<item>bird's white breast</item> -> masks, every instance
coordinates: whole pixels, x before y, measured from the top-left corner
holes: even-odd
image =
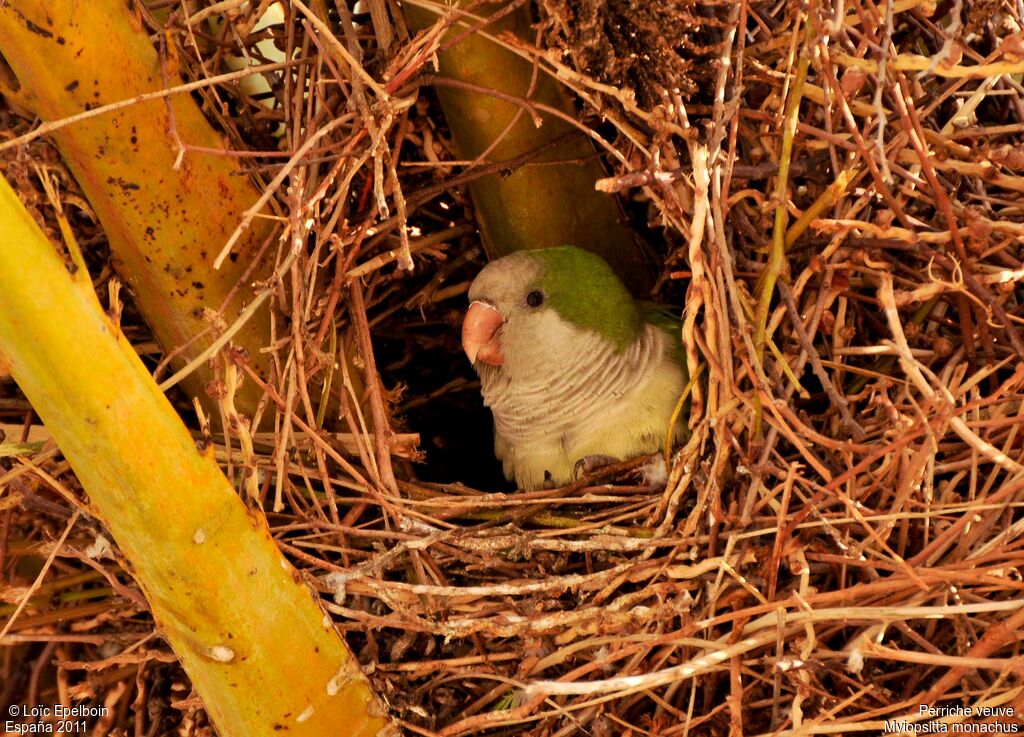
[[[621,352],[595,332],[579,329],[550,310],[544,317],[544,324],[527,336],[516,336],[516,350],[506,352],[512,359],[500,367],[480,366],[483,399],[494,413],[496,454],[503,462],[506,473],[526,489],[543,486],[546,471],[555,484],[571,481],[575,462],[585,456],[602,455],[625,458],[656,450],[663,441],[670,417],[684,385],[684,373],[669,356],[669,335],[647,324],[635,342]]]

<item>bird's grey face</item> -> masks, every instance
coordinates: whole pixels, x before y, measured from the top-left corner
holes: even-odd
[[[471,362],[498,366],[504,364],[508,346],[530,340],[530,336],[538,333],[546,308],[547,297],[542,286],[543,271],[541,263],[527,252],[520,252],[499,259],[487,265],[474,280],[469,291],[470,306],[464,319],[462,330],[463,348]]]

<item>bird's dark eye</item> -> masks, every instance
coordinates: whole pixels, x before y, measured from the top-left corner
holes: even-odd
[[[531,290],[526,297],[527,305],[533,308],[539,307],[544,302],[544,294],[539,290]]]

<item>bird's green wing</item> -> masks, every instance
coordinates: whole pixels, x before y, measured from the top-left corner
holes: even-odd
[[[670,305],[663,305],[648,301],[638,301],[638,305],[643,321],[651,324],[672,336],[671,344],[676,352],[675,356],[681,365],[685,365],[684,353],[681,341],[682,318],[679,313],[679,309]]]

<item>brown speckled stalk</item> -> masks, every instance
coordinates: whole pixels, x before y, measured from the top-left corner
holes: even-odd
[[[236,226],[242,212],[257,200],[259,193],[233,157],[187,152],[177,170],[173,168],[179,152],[174,133],[186,144],[221,149],[223,144],[188,93],[170,96],[174,127],[165,99],[149,100],[58,129],[52,136],[100,220],[109,240],[114,268],[129,287],[162,348],[170,353],[210,327],[201,315],[204,308],[219,310],[269,233],[269,220],[257,219],[219,272],[212,269],[212,261]],[[33,110],[47,122],[165,88],[181,83],[173,67],[161,72],[158,54],[124,0],[17,0],[0,4],[0,53],[12,68]],[[251,365],[265,377],[268,361],[259,350],[269,342],[269,315],[264,309],[251,318],[233,340],[249,351]],[[183,382],[186,391],[209,404],[204,389],[215,373],[204,365]],[[244,283],[222,313],[225,322],[230,325],[253,290]],[[251,381],[236,398],[239,410],[251,416],[260,394]],[[179,367],[211,343],[210,334],[179,353],[174,365]],[[259,265],[250,280],[267,276],[269,269]]]

